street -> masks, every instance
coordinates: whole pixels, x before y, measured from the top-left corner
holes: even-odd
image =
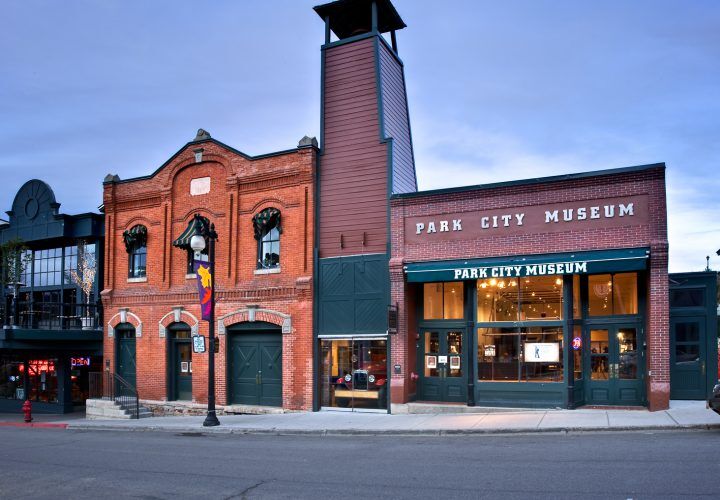
[[[620,432],[423,437],[391,436],[322,436],[203,435],[199,433],[127,432],[100,432],[0,427],[2,474],[0,481],[1,498],[444,498],[614,498],[618,499],[716,497],[720,494],[716,479],[720,468],[720,431]]]

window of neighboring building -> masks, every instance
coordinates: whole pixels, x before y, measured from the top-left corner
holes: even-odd
[[[617,274],[588,275],[588,316],[622,315],[638,314],[637,273],[619,273]]]
[[[280,211],[274,208],[267,208],[257,214],[253,218],[254,236],[258,243],[257,260],[257,269],[271,269],[280,267],[280,236],[282,232]]]
[[[424,319],[432,320],[453,319],[463,319],[464,291],[463,282],[447,282],[445,283],[428,283],[424,284]]]
[[[142,278],[146,277],[147,247],[147,228],[143,225],[136,225],[123,233],[123,237],[128,255],[128,278]]]

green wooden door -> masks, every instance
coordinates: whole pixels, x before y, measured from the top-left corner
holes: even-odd
[[[178,400],[188,401],[192,400],[192,345],[190,340],[186,339],[174,339],[172,343],[172,367],[174,379],[174,390],[173,399]]]
[[[678,316],[671,318],[670,326],[671,398],[676,399],[700,400],[705,399],[707,393],[706,376],[706,316]]]
[[[420,346],[419,359],[423,365],[420,370],[420,399],[426,401],[455,402],[467,402],[467,368],[464,364],[464,336],[462,330],[452,329],[437,329],[429,328],[424,331]]]
[[[635,406],[644,404],[644,358],[642,348],[641,330],[635,325],[626,325],[612,324],[593,326],[589,327],[589,341],[584,344],[589,347],[586,379],[588,399],[588,404],[597,405],[624,406]]]
[[[232,404],[241,404],[271,406],[282,406],[282,340],[280,334],[261,334],[240,333],[231,335],[229,342],[229,398]]]
[[[136,342],[134,329],[116,330],[117,343],[116,374],[128,382],[132,387],[136,387]]]

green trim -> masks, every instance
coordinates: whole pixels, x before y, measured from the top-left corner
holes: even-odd
[[[462,193],[483,190],[487,190],[505,187],[513,187],[527,185],[534,185],[576,180],[604,176],[610,176],[631,173],[643,172],[656,169],[665,169],[665,162],[659,163],[594,171],[535,178],[478,185],[465,186],[405,193],[399,193],[392,196],[393,199],[400,199],[445,194]]]
[[[636,248],[634,249],[620,249],[566,253],[519,256],[411,263],[405,265],[404,268],[408,283],[472,280],[494,277],[498,278],[537,275],[576,274],[591,274],[607,272],[637,271],[646,269],[649,252],[649,248]],[[538,268],[547,264],[551,265],[544,272]],[[560,273],[554,271],[564,264],[572,264],[562,268]],[[511,274],[505,274],[508,267],[512,268]]]

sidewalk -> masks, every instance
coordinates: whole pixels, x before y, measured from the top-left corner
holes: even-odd
[[[219,416],[221,426],[206,428],[201,425],[205,417],[156,417],[137,420],[87,420],[73,416],[41,416],[35,421],[64,425],[67,429],[86,430],[138,431],[159,431],[179,433],[334,435],[428,435],[567,432],[708,429],[720,429],[720,416],[705,408],[704,401],[672,401],[670,410],[655,412],[643,410],[587,409],[571,410],[513,410],[470,414],[402,414],[396,415],[327,411],[277,414],[271,415],[243,415]],[[13,421],[22,422],[21,415],[0,415],[0,426]]]

